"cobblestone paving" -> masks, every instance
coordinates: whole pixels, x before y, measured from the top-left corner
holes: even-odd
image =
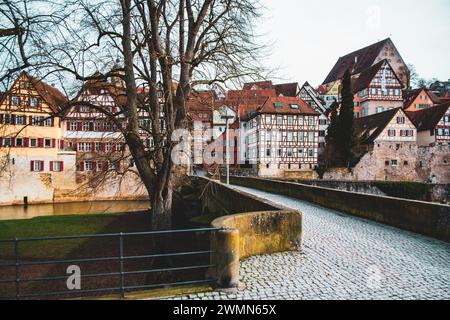
[[[294,252],[254,257],[241,263],[241,280],[247,288],[235,294],[228,294],[216,292],[203,293],[180,297],[174,299],[222,299],[231,300],[249,299],[253,300],[266,299],[279,299],[288,300],[311,299],[315,300],[326,299],[408,299],[450,299],[450,244],[362,219],[349,216],[339,212],[326,209],[288,197],[280,196],[242,187],[235,187],[239,189],[301,211],[304,215],[303,222],[304,229],[302,253]]]

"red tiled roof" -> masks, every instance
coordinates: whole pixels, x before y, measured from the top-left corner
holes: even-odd
[[[354,126],[364,131],[370,135],[363,134],[363,139],[362,143],[365,144],[372,143],[381,133],[398,112],[402,108],[395,108],[387,111],[368,116],[354,119]]]
[[[24,72],[25,75],[38,92],[41,97],[42,97],[52,110],[54,112],[60,111],[61,107],[68,102],[68,98],[55,87],[51,86],[41,80],[34,77]]]
[[[357,74],[371,67],[385,44],[391,41],[389,37],[386,39],[353,52],[345,56],[339,58],[337,62],[328,75],[322,84],[327,84],[343,78],[345,72],[346,72],[349,68],[352,74]],[[355,64],[355,57],[357,60]]]
[[[264,90],[273,89],[273,85],[272,81],[268,80],[269,81],[263,81],[255,82],[245,83],[243,87],[243,90],[253,90],[253,89],[255,86],[257,90]]]
[[[435,93],[428,89],[424,88],[418,88],[420,89],[415,89],[406,91],[405,90],[403,95],[404,101],[404,109],[408,109],[411,105],[416,99],[424,90],[426,94],[427,94],[433,103],[433,104],[437,104],[445,102],[435,94]]]
[[[299,86],[297,82],[293,83],[289,83],[274,85],[277,95],[282,95],[288,97],[296,97],[298,94],[299,90]]]
[[[447,103],[430,108],[413,112],[406,112],[414,124],[417,128],[419,132],[429,130],[434,130],[439,122],[445,114],[450,107],[450,103]]]
[[[316,111],[311,108],[306,102],[301,99],[297,97],[269,97],[267,100],[258,111],[259,114],[295,114],[316,115],[320,115]],[[293,109],[290,105],[297,105],[299,109]],[[278,103],[279,107],[274,106]]]

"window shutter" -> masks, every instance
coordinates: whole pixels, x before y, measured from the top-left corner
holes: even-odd
[[[39,126],[44,126],[44,119],[46,118],[42,117],[39,117]]]
[[[40,161],[41,163],[40,167],[40,171],[43,172],[45,170],[44,161]]]
[[[0,124],[3,124],[3,119],[4,115],[2,114],[0,114]]]
[[[56,146],[56,139],[52,139],[51,142],[52,149],[53,148],[57,147]]]
[[[69,131],[70,131],[70,127],[71,123],[72,122],[68,121],[66,123],[66,130]]]
[[[17,115],[13,114],[11,116],[11,124],[14,125],[16,124],[16,116]]]
[[[44,144],[44,139],[42,138],[38,138],[38,148],[43,148]]]
[[[112,152],[116,152],[116,145],[114,142],[112,145]]]
[[[116,164],[116,171],[120,171],[121,169],[121,165],[120,161],[117,161]]]
[[[24,138],[24,147],[29,147],[29,138]]]
[[[101,149],[104,153],[106,150],[106,143],[101,143]]]
[[[98,170],[96,170],[97,168],[97,162],[93,161],[92,162],[92,171],[94,171],[94,172]]]
[[[3,145],[3,139],[4,138],[0,137],[0,149]]]
[[[60,140],[60,149],[64,149],[65,147],[65,141],[64,140]]]
[[[34,161],[30,161],[30,171],[33,172],[34,170]]]
[[[89,122],[89,131],[94,131],[94,127],[93,124],[94,126],[93,122]]]
[[[60,171],[63,172],[64,170],[64,162],[62,161],[60,161]]]
[[[82,122],[77,122],[77,131],[82,131]]]
[[[104,162],[103,165],[103,171],[108,171],[108,165],[109,167],[108,162]]]
[[[84,162],[80,162],[80,171],[83,172],[84,172]]]
[[[34,125],[33,122],[33,117],[31,116],[29,116],[29,125]]]
[[[53,172],[54,166],[54,162],[52,161],[50,161],[50,171]]]
[[[54,127],[54,125],[55,121],[53,120],[55,120],[53,116],[51,119],[51,126]]]

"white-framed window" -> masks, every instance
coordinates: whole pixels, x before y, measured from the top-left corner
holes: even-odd
[[[9,137],[7,137],[3,139],[3,146],[6,147],[11,147],[11,138]]]
[[[38,105],[38,99],[35,97],[31,97],[29,100],[29,106],[32,107],[37,107]]]
[[[86,161],[85,164],[85,171],[87,171],[88,172],[93,170],[93,166],[91,161]]]
[[[76,121],[72,121],[70,124],[70,131],[77,131],[78,127],[77,128],[77,123]]]
[[[287,140],[288,142],[292,142],[293,140],[293,132],[288,132],[287,135]]]
[[[293,155],[293,149],[291,148],[287,148],[287,157],[292,157]]]
[[[61,162],[59,161],[54,161],[53,164],[53,171],[56,172],[61,172]]]
[[[20,105],[20,98],[17,96],[12,96],[11,99],[11,104],[15,106],[16,106]]]
[[[103,171],[102,163],[101,162],[97,162],[96,167],[97,165],[97,171]]]
[[[283,123],[283,117],[281,116],[277,116],[277,125],[282,125]]]
[[[293,125],[294,121],[292,116],[288,116],[288,125]]]
[[[401,90],[399,89],[394,89],[394,95],[396,96],[400,96],[401,94]]]
[[[380,107],[382,106],[376,108],[376,113],[380,113],[384,112],[384,107]]]
[[[50,118],[46,118],[44,121],[44,126],[49,127],[53,126],[52,125],[52,119]]]
[[[114,162],[109,162],[109,170],[111,171],[116,170],[116,166]]]
[[[32,116],[31,121],[32,119],[31,123],[32,121],[31,125],[35,126],[39,126],[41,122],[41,118],[38,116]]]
[[[268,141],[268,142],[272,140],[272,135],[271,131],[266,131],[265,137],[266,135],[266,141]]]
[[[24,125],[25,123],[25,116],[21,115],[17,115],[19,116],[16,116],[16,125]]]
[[[304,140],[304,132],[298,132],[298,142],[303,142]]]
[[[99,132],[100,130],[100,123],[99,121],[95,121],[93,127],[94,131]]]
[[[388,132],[388,136],[391,137],[395,137],[396,135],[396,130],[394,129],[389,129]]]
[[[89,122],[85,121],[84,121],[82,125],[82,131],[86,132],[89,131]]]
[[[32,148],[36,148],[38,146],[38,142],[36,138],[30,138],[30,147]]]
[[[310,142],[314,142],[315,138],[315,133],[313,132],[308,132],[308,141]]]
[[[272,149],[268,148],[266,150],[266,155],[267,157],[271,157],[271,150]]]
[[[290,108],[296,110],[299,109],[299,105],[297,104],[291,104],[290,106],[292,107]]]
[[[117,143],[116,146],[116,151],[122,151],[123,147],[123,144],[121,143]]]
[[[397,123],[400,124],[404,124],[405,122],[405,117],[401,116],[399,117],[397,117]]]
[[[378,93],[378,92],[377,88],[371,88],[370,93],[371,91],[371,95],[377,95]]]
[[[272,124],[272,116],[270,115],[266,115],[265,118],[265,123],[268,124]]]
[[[397,167],[398,165],[398,160],[394,160],[396,159],[392,160],[391,159],[391,163],[392,167]]]
[[[310,157],[314,157],[314,149],[310,149],[312,148],[308,149],[308,156]]]
[[[84,113],[88,113],[90,112],[90,108],[86,106],[81,106],[80,109],[80,111]]]
[[[308,120],[309,127],[310,126],[314,126],[315,122],[315,118],[311,116],[310,116]]]
[[[304,117],[303,116],[299,116],[298,119],[298,124],[300,125],[304,125]]]
[[[112,144],[113,143],[109,142],[107,143],[106,143],[105,147],[105,151],[107,152],[111,152],[112,148]]]
[[[303,148],[299,148],[298,151],[298,157],[303,158],[304,156],[304,149]]]
[[[104,131],[107,132],[111,132],[111,123],[109,122],[105,122],[104,125]]]
[[[101,143],[99,142],[95,142],[95,151],[101,151]]]
[[[34,161],[33,164],[33,171],[38,172],[44,171],[43,170],[43,162],[41,161]]]
[[[11,124],[12,120],[11,114],[4,114],[4,121],[3,119],[4,124]]]

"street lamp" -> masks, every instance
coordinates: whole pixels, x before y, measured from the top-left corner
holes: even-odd
[[[221,119],[226,120],[226,184],[229,185],[230,168],[229,167],[230,163],[229,162],[229,120],[235,119],[234,118],[234,117],[228,115],[228,109],[226,106],[225,116],[221,116]]]

